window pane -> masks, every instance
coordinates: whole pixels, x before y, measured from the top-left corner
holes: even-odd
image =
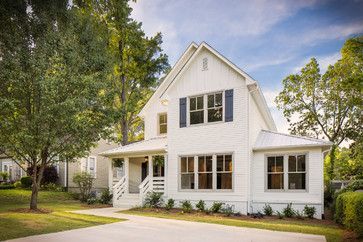
[[[198,184],[198,188],[201,189],[212,189],[212,173],[201,173],[199,174],[198,175],[198,179],[199,177]]]
[[[299,155],[297,158],[297,171],[306,171],[306,168],[305,155]]]
[[[214,95],[208,95],[208,108],[214,107]]]
[[[291,172],[295,172],[296,170],[296,156],[289,156],[288,163],[288,171]]]
[[[211,122],[222,121],[222,110],[223,112],[222,108],[215,108],[211,109],[208,109],[208,122]]]
[[[188,157],[188,172],[194,172],[194,157]]]
[[[187,158],[186,157],[182,157],[181,160],[181,172],[187,172]]]
[[[197,96],[197,109],[203,109],[203,96],[199,96],[198,98]]]
[[[230,173],[218,173],[217,176],[217,189],[232,189],[232,174]]]
[[[196,98],[190,98],[190,109],[191,111],[196,110]]]
[[[277,156],[276,159],[276,172],[283,172],[283,156]]]
[[[232,155],[225,155],[225,171],[232,171]]]
[[[167,115],[165,114],[160,114],[159,117],[159,124],[165,124],[167,121]]]
[[[268,189],[283,189],[283,174],[268,174]]]
[[[206,171],[210,171],[211,173],[212,169],[212,156],[206,156]]]
[[[223,160],[224,156],[222,155],[218,155],[217,158],[217,171],[223,171]]]
[[[268,172],[275,172],[275,157],[268,157]]]
[[[160,125],[160,134],[166,134],[167,132],[167,125],[163,124],[165,125]]]
[[[293,173],[288,175],[289,181],[289,189],[305,189],[305,173]]]
[[[190,124],[196,124],[203,123],[204,121],[204,111],[198,111],[194,112],[191,112],[190,115]]]
[[[181,189],[194,189],[194,174],[182,174],[181,177]]]
[[[218,93],[216,94],[215,95],[215,105],[216,107],[221,106],[222,106],[222,93]]]
[[[205,164],[205,157],[203,156],[199,156],[198,159],[198,171],[200,172],[204,172],[206,171]]]

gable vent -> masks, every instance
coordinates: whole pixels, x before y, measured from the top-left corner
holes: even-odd
[[[202,69],[203,71],[208,70],[208,58],[203,58],[202,67]]]

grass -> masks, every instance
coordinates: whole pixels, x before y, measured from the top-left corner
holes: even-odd
[[[70,194],[63,192],[57,192],[41,191],[39,194],[38,207],[50,212],[46,213],[30,213],[25,211],[29,205],[29,201],[31,192],[27,190],[22,190],[15,189],[11,190],[0,190],[0,241],[33,235],[62,231],[110,223],[122,221],[121,219],[77,214],[68,211],[92,208],[96,206],[88,206],[76,200],[74,200]]]
[[[344,236],[346,231],[339,226],[331,222],[312,219],[306,219],[302,220],[294,219],[279,219],[275,217],[266,217],[262,219],[253,219],[246,216],[234,217],[236,216],[228,217],[219,214],[207,215],[204,213],[195,212],[191,213],[183,213],[179,210],[167,211],[163,209],[134,208],[129,210],[120,211],[120,213],[153,217],[198,222],[217,224],[231,226],[255,228],[279,231],[305,233],[319,235],[324,235],[328,242],[336,242],[345,241]]]

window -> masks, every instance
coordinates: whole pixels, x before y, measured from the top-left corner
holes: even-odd
[[[302,190],[306,189],[306,166],[305,155],[289,155],[288,160],[288,189],[294,189],[298,190],[302,189]]]
[[[212,169],[213,165],[212,156],[198,156],[198,189],[212,189],[213,187],[213,171]]]
[[[181,163],[181,189],[193,189],[195,188],[194,184],[194,157],[181,157],[180,161]]]
[[[217,189],[232,189],[232,155],[217,155]]]
[[[160,136],[162,134],[166,134],[167,132],[167,114],[165,113],[161,114],[159,114],[159,132]]]
[[[217,155],[201,155],[193,157],[181,157],[180,160],[181,163],[180,168],[181,183],[180,186],[181,189],[204,190],[213,190],[215,191],[232,189],[232,177],[233,173],[232,166],[232,154],[219,154]]]
[[[96,157],[92,156],[89,157],[82,161],[81,167],[81,171],[89,173],[93,178],[96,178]]]
[[[190,123],[191,125],[194,124],[204,123],[204,103],[203,96],[196,96],[198,97],[194,97],[190,98]]]
[[[284,189],[284,173],[283,160],[283,156],[271,156],[267,158],[267,171],[268,189]]]
[[[208,70],[208,58],[203,58],[202,65],[202,69],[203,71]]]
[[[210,94],[208,96],[208,122],[211,122],[222,121],[223,115],[222,96],[222,92],[218,92],[220,93]]]

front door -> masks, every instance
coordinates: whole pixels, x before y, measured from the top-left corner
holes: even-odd
[[[146,161],[147,162],[143,162],[141,168],[141,182],[145,180],[144,179],[148,176],[148,162]]]

